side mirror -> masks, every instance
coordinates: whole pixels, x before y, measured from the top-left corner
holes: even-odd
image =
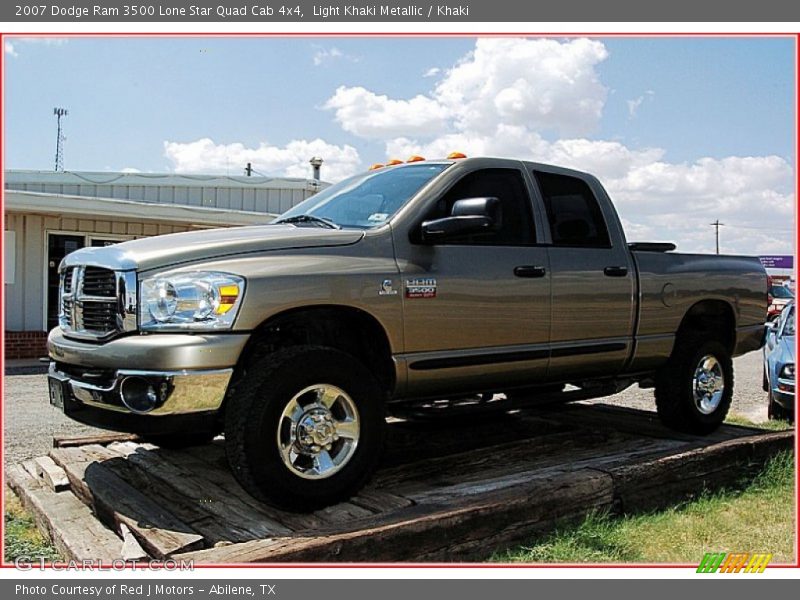
[[[485,197],[483,198],[472,198],[459,200],[454,203],[451,212],[451,216],[424,222],[421,226],[421,238],[423,242],[433,243],[464,235],[496,231],[502,224],[501,205],[499,199],[495,197]]]

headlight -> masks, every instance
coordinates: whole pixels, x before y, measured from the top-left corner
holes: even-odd
[[[789,379],[794,380],[795,376],[795,365],[791,363],[785,365],[781,370],[779,377],[785,379]]]
[[[241,303],[245,282],[243,278],[229,274],[213,272],[187,272],[185,273],[165,273],[152,276],[142,280],[140,284],[140,298],[139,321],[141,330],[161,330],[184,329],[202,330],[209,329],[229,329],[232,325]]]

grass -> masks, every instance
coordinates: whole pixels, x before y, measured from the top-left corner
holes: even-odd
[[[6,491],[5,495],[4,536],[5,562],[12,563],[18,556],[37,561],[42,558],[49,561],[61,559],[59,553],[39,531],[36,527],[32,517],[25,509],[17,497],[11,491]]]
[[[737,414],[729,414],[725,422],[727,424],[758,428],[770,431],[784,431],[792,428],[792,424],[790,422],[782,420],[771,420],[759,423],[755,423],[747,418]]]
[[[699,563],[705,552],[772,552],[774,564],[794,562],[795,501],[794,488],[794,455],[788,451],[775,456],[752,482],[740,490],[730,490],[704,495],[694,501],[662,511],[641,515],[617,517],[604,513],[591,513],[578,525],[560,527],[551,534],[526,545],[494,555],[491,560],[502,562],[552,562]]]

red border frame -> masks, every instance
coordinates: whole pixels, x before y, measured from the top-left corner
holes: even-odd
[[[462,38],[493,37],[536,37],[559,38],[581,37],[598,38],[669,38],[698,37],[717,38],[788,37],[795,39],[795,253],[800,241],[800,230],[798,226],[797,203],[800,196],[800,176],[797,168],[800,163],[800,131],[798,125],[800,104],[800,32],[749,33],[675,32],[623,33],[581,32],[438,32],[414,33],[380,32],[294,32],[280,33],[258,32],[179,32],[157,33],[135,32],[83,32],[65,33],[28,31],[24,32],[0,32],[0,42],[3,46],[3,54],[0,60],[0,128],[4,122],[5,95],[3,87],[5,83],[5,56],[4,43],[6,37],[130,37],[134,38],[187,37],[334,38]],[[342,569],[385,568],[395,569],[432,568],[465,569],[501,569],[630,568],[638,569],[653,568],[696,569],[698,564],[653,563],[381,563],[231,563],[227,564],[198,564],[193,569],[330,568]],[[800,569],[800,521],[798,509],[800,502],[800,477],[798,473],[798,456],[800,452],[800,439],[795,428],[795,564],[774,564],[768,568]],[[5,516],[4,427],[4,400],[5,374],[0,399],[0,480],[3,484],[3,494],[0,498],[0,512]],[[15,565],[5,562],[4,523],[4,518],[0,522],[0,569],[16,569]],[[5,151],[5,131],[3,127],[0,143],[0,165],[4,165]],[[0,289],[0,312],[5,315],[5,286]],[[105,564],[86,569],[78,567],[75,572],[91,572],[104,569]],[[126,567],[123,572],[150,572],[149,568]],[[0,368],[5,372],[4,345],[0,350]],[[67,563],[46,563],[47,568],[59,567]],[[3,228],[0,234],[4,241],[5,215],[3,210],[2,219]],[[0,179],[4,191],[4,167]],[[0,260],[0,278],[5,264]],[[0,209],[5,198],[0,197]]]

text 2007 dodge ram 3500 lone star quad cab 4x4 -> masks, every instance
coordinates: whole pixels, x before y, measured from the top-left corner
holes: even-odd
[[[268,225],[175,234],[73,252],[61,264],[61,325],[49,334],[51,401],[79,422],[140,434],[166,446],[198,444],[224,431],[228,459],[238,481],[254,496],[297,511],[316,508],[349,497],[364,483],[378,463],[386,414],[420,400],[496,392],[532,403],[606,396],[634,383],[654,385],[658,414],[668,426],[697,433],[709,433],[723,421],[732,399],[732,357],[762,347],[768,280],[757,258],[670,253],[672,244],[628,244],[610,199],[597,179],[584,173],[516,160],[474,158],[415,162],[371,170],[323,190]]]

